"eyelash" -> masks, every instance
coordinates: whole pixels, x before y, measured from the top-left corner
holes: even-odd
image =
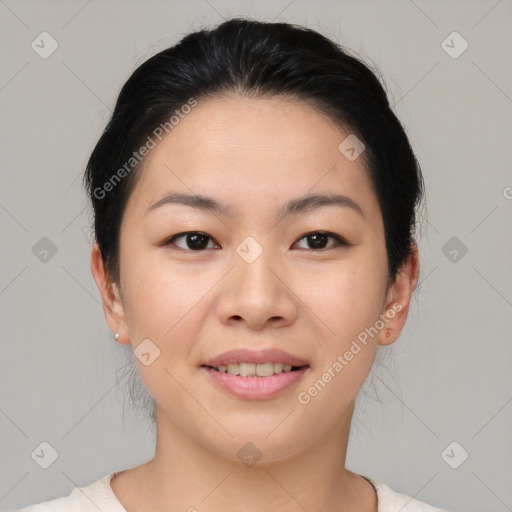
[[[325,235],[329,238],[333,238],[336,242],[334,246],[322,248],[323,249],[302,249],[304,250],[316,252],[323,252],[334,248],[346,246],[347,247],[351,245],[344,239],[340,236],[330,232],[326,231],[313,231],[306,234],[299,238],[296,243],[306,238],[311,235],[318,234]],[[191,234],[196,234],[203,235],[211,240],[215,240],[205,233],[198,231],[190,231],[178,234],[177,234],[166,240],[162,245],[165,246],[174,245],[173,241],[184,236]],[[181,247],[177,248],[187,252],[203,252],[207,249],[194,250],[188,249],[184,249]]]

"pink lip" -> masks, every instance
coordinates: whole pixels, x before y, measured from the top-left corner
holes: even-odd
[[[267,377],[247,377],[237,376],[215,370],[215,369],[207,367],[202,368],[220,387],[234,395],[244,399],[254,400],[269,399],[289,388],[300,380],[309,368],[307,365],[297,370],[289,372],[284,372]],[[245,359],[244,362],[249,362]]]
[[[279,349],[270,349],[258,351],[254,351],[243,349],[236,349],[224,353],[204,363],[203,366],[217,367],[221,365],[240,363],[268,363],[266,362],[288,364],[294,366],[303,366],[308,365],[308,362],[301,359]]]

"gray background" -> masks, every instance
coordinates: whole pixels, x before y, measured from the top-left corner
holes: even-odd
[[[218,0],[150,2],[87,1],[47,2],[5,0],[0,2],[2,50],[0,67],[1,163],[0,219],[2,234],[0,280],[1,341],[0,452],[0,509],[7,510],[69,494],[75,485],[86,485],[111,471],[138,465],[153,455],[154,432],[146,419],[123,409],[127,377],[120,369],[126,361],[126,349],[116,344],[107,328],[89,265],[90,215],[80,178],[88,157],[107,120],[121,86],[136,67],[153,54],[177,42],[185,33],[235,15],[298,23],[314,28],[352,49],[381,69],[396,113],[405,125],[424,172],[428,196],[420,233],[421,287],[413,301],[407,326],[386,357],[386,367],[377,367],[356,408],[347,461],[349,469],[383,481],[398,491],[452,511],[512,511],[512,388],[511,384],[512,235],[511,114],[512,108],[511,1],[308,1],[241,2]],[[60,455],[48,469],[42,469],[30,456],[43,440],[51,444]],[[60,46],[48,59],[42,59],[30,45],[44,30],[50,33]],[[458,58],[451,58],[441,44],[455,30],[470,44]],[[58,250],[42,262],[33,248],[43,236],[51,240]],[[453,53],[461,48],[459,41],[447,39]],[[449,467],[461,462],[464,449],[470,456],[456,469]]]

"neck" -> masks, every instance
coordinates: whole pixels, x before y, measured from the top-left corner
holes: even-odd
[[[185,510],[190,511],[205,509],[214,512],[277,510],[284,512],[312,511],[319,512],[344,511],[373,512],[377,510],[376,494],[371,484],[358,475],[345,469],[345,462],[351,418],[353,410],[353,404],[346,416],[329,432],[316,443],[269,462],[265,462],[265,453],[254,465],[244,464],[239,459],[231,460],[215,451],[214,447],[205,446],[190,434],[181,430],[166,417],[164,412],[157,409],[157,437],[155,457],[136,469],[138,474],[130,486],[133,492],[132,509],[137,510],[136,502],[153,511]],[[244,445],[244,441],[239,443],[240,447]]]

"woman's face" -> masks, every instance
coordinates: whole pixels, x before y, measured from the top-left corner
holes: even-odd
[[[120,234],[120,283],[119,322],[127,328],[120,339],[133,344],[141,377],[156,402],[159,423],[169,425],[232,460],[248,440],[269,460],[279,460],[338,432],[349,423],[355,398],[371,368],[378,343],[386,344],[386,327],[373,337],[364,330],[382,326],[379,319],[395,296],[387,287],[387,264],[382,216],[361,157],[349,149],[351,138],[339,149],[347,135],[304,102],[279,99],[249,99],[234,97],[203,99],[145,159],[141,177],[127,203]],[[229,377],[202,365],[234,348],[255,352],[277,348],[308,364],[295,377]],[[244,397],[218,384],[223,378],[240,386],[240,379],[274,379],[259,395],[250,389]],[[219,205],[219,209],[197,207],[161,199],[175,193],[206,196]],[[343,195],[358,206],[305,201],[310,195]],[[340,236],[348,245],[344,244],[318,231]],[[297,202],[296,208],[285,213],[288,203]],[[388,328],[396,319],[385,323]]]

